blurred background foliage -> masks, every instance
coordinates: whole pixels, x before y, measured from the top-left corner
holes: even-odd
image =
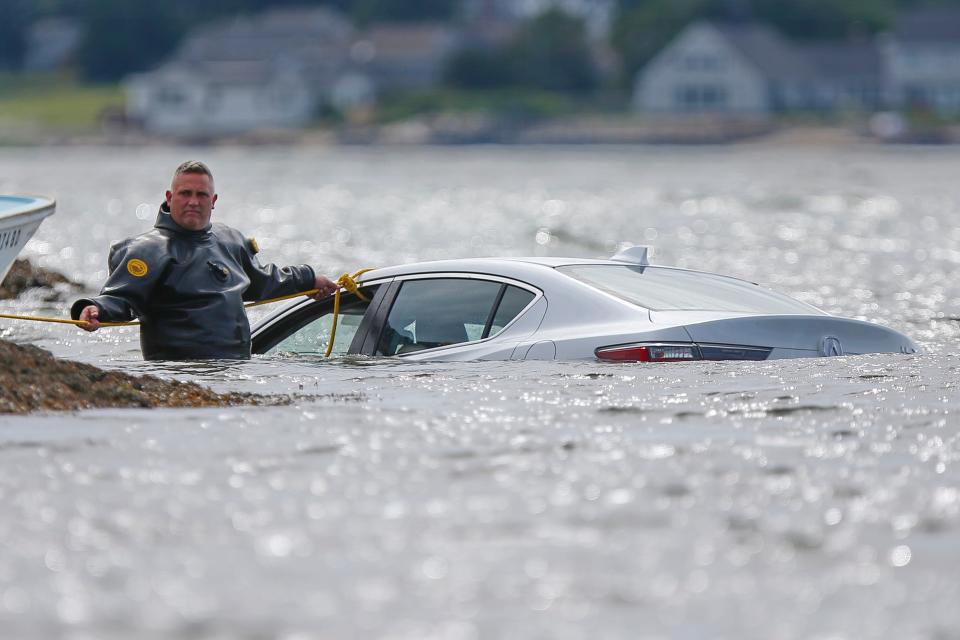
[[[501,50],[468,49],[453,57],[447,69],[446,80],[451,86],[470,89],[497,89],[520,86],[564,93],[582,93],[591,91],[596,87],[598,80],[587,43],[585,27],[581,21],[558,10],[549,10],[525,24],[508,44]]]
[[[4,119],[21,122],[28,122],[65,132],[87,130],[97,125],[107,108],[122,111],[124,100],[123,92],[119,84],[98,84],[80,83],[75,78],[61,75],[17,75],[0,73],[0,113]]]
[[[85,82],[114,82],[129,73],[149,69],[168,56],[191,28],[210,19],[282,6],[328,6],[341,10],[360,27],[383,21],[457,21],[461,15],[461,0],[214,0],[200,3],[195,0],[170,0],[160,3],[119,0],[0,0],[0,69],[18,69],[24,53],[26,27],[38,18],[57,15],[78,18],[86,34],[78,61],[78,73]],[[861,38],[888,28],[898,9],[935,5],[960,6],[960,0],[617,0],[609,43],[618,56],[626,79],[694,18],[765,21],[788,36],[800,40]],[[500,51],[469,50],[454,58],[447,73],[448,85],[463,88],[509,88],[523,85],[536,89],[586,94],[597,87],[597,74],[591,62],[582,22],[553,9],[532,20]]]

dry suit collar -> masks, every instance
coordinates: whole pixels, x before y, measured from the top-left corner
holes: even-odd
[[[201,237],[207,235],[212,227],[211,221],[203,229],[197,230],[186,229],[180,225],[172,218],[168,204],[164,202],[160,205],[157,218],[154,227],[167,230],[190,237]]]

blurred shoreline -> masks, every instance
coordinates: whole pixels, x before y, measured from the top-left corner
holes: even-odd
[[[524,121],[479,114],[434,114],[386,123],[357,124],[301,129],[261,129],[240,134],[205,137],[166,136],[146,133],[135,128],[106,124],[98,129],[78,131],[60,131],[22,123],[0,122],[0,146],[176,146],[186,144],[208,146],[238,146],[437,145],[659,145],[770,144],[817,146],[861,144],[960,144],[960,124],[950,124],[913,128],[886,137],[872,130],[869,120],[860,117],[844,123],[787,121],[772,119],[687,117],[639,118],[632,116],[583,115]]]

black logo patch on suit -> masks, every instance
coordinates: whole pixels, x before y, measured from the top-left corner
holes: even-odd
[[[215,278],[221,282],[226,282],[229,278],[229,271],[226,266],[218,262],[212,261],[207,261],[208,266],[212,272]]]

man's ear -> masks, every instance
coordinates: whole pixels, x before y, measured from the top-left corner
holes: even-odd
[[[172,201],[172,197],[173,195],[172,191],[168,190],[165,193],[165,197],[166,203],[169,207]]]
[[[211,209],[213,209],[214,208],[218,198],[218,194],[214,193],[211,203]]]

